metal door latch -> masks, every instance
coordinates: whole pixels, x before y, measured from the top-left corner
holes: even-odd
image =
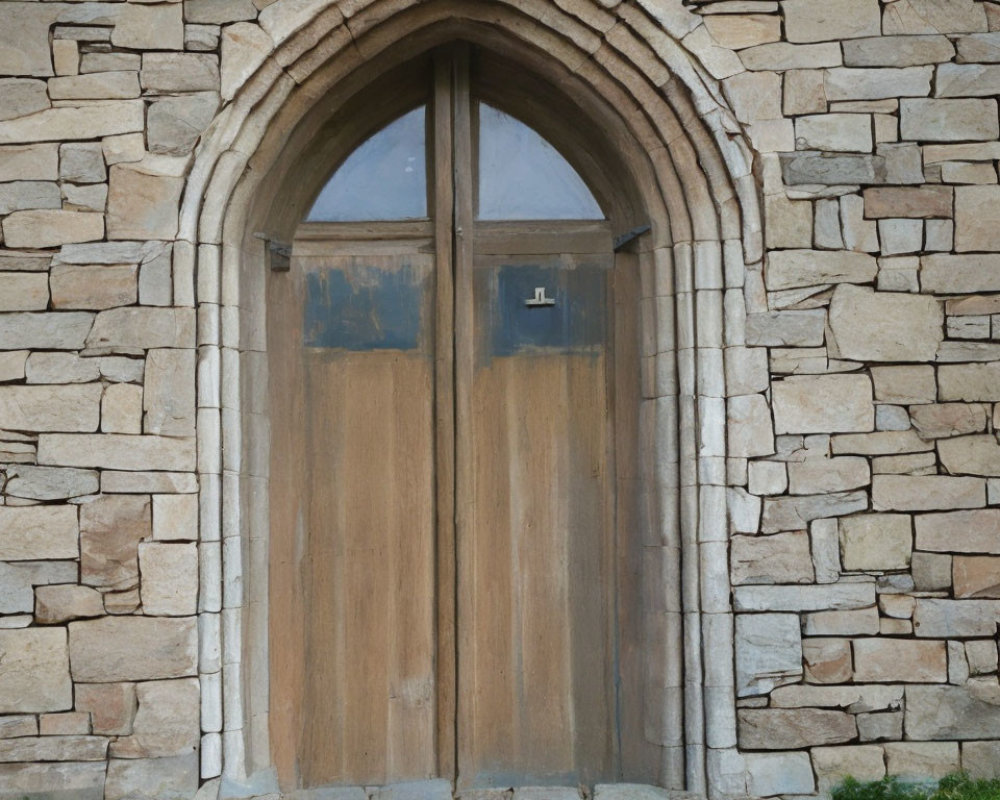
[[[525,300],[525,305],[529,307],[554,306],[555,304],[555,299],[546,297],[545,291],[545,287],[536,287],[534,290],[534,296]]]

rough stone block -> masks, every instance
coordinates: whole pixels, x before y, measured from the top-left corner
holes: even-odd
[[[947,651],[944,641],[929,641],[873,638],[854,640],[854,680],[868,682],[913,683],[945,683],[948,679]]]
[[[199,785],[199,765],[197,752],[184,755],[161,758],[137,759],[111,759],[107,766],[107,779],[104,800],[188,800],[195,795]]]
[[[193,92],[200,91],[217,91],[219,87],[219,73],[218,58],[215,54],[195,53],[145,53],[142,57],[141,82],[144,90],[151,93]]]
[[[855,745],[850,746],[819,747],[811,750],[812,764],[816,772],[818,788],[821,792],[826,792],[843,782],[844,778],[851,777],[859,781],[876,781],[885,776],[885,769],[882,747],[874,745]]]
[[[765,270],[765,276],[768,289],[773,291],[806,286],[815,286],[833,283],[869,283],[876,275],[877,267],[875,259],[867,254],[839,251],[793,250],[780,250],[770,253]]]
[[[111,757],[136,758],[178,756],[196,751],[200,737],[199,715],[200,707],[199,684],[196,678],[144,682],[136,685],[138,708],[134,718],[131,735],[119,739],[111,744],[110,753]]]
[[[41,624],[59,624],[74,619],[100,616],[104,614],[104,606],[100,593],[91,588],[84,586],[63,584],[59,585],[38,586],[35,590],[35,621]]]
[[[8,496],[32,500],[62,500],[96,493],[100,487],[97,471],[43,467],[21,464],[12,466],[6,469],[7,481],[4,491]]]
[[[912,780],[943,777],[959,769],[959,745],[954,742],[893,742],[884,744],[888,774]]]
[[[91,502],[82,505],[80,513],[80,539],[81,581],[87,585],[120,590],[136,586],[139,578],[138,553],[139,542],[151,536],[151,518],[149,497],[139,495],[103,495]]]
[[[738,709],[738,721],[739,743],[741,748],[757,750],[783,750],[839,743],[849,741],[857,736],[857,730],[853,715],[838,711],[810,709]]]
[[[803,644],[803,657],[806,680],[811,683],[827,684],[846,683],[852,679],[852,663],[850,641],[843,639],[804,639]]]
[[[78,558],[79,553],[77,512],[75,506],[57,505],[20,506],[0,506],[0,560],[7,561]]]
[[[747,611],[794,612],[855,609],[875,605],[875,583],[839,583],[837,584],[793,586],[741,586],[733,589],[735,611]]]
[[[50,280],[53,308],[100,310],[134,304],[137,299],[137,267],[133,265],[91,266],[67,266],[53,266]]]
[[[102,72],[51,78],[48,82],[49,96],[54,100],[84,100],[129,99],[139,97],[141,93],[138,76],[134,71],[117,71],[115,72]]]
[[[841,101],[873,100],[902,97],[926,97],[930,92],[930,82],[933,75],[933,68],[925,66],[897,69],[886,68],[880,69],[835,68],[826,71],[825,80],[825,90],[827,99],[834,102]]]
[[[964,475],[1000,476],[1000,447],[994,434],[984,434],[943,439],[938,444],[938,451],[942,464],[947,472],[953,475]]]
[[[747,790],[751,795],[759,797],[779,795],[810,795],[815,791],[816,786],[808,755],[802,752],[788,753],[749,753],[745,755]]]
[[[902,686],[868,685],[822,686],[803,684],[776,688],[771,694],[771,706],[781,708],[822,707],[842,709],[855,714],[865,712],[902,708],[904,690]]]
[[[953,560],[953,584],[956,598],[1000,598],[1000,557],[980,556],[960,556],[956,555]]]
[[[107,226],[109,239],[153,239],[170,240],[177,234],[179,201],[184,184],[183,178],[150,174],[135,166],[127,164],[115,164],[110,171],[110,182]]]
[[[182,50],[184,46],[183,11],[183,3],[170,3],[150,5],[139,3],[128,3],[119,15],[111,35],[111,42],[116,47],[140,50]]]
[[[774,432],[772,427],[770,410],[763,395],[754,394],[734,397],[730,397],[727,402],[727,422],[728,452],[730,456],[751,457],[769,455],[774,452]]]
[[[844,570],[891,570],[908,568],[913,545],[910,519],[909,515],[891,514],[865,514],[841,519],[839,523],[840,529],[841,555]]]
[[[979,742],[963,742],[961,746],[961,769],[969,774],[973,779],[995,779],[1000,778],[1000,741],[981,741]]]
[[[201,93],[177,97],[166,97],[151,103],[148,115],[148,143],[150,152],[158,154],[181,155],[191,152],[199,138],[213,118],[218,107],[220,97],[215,93]]]
[[[850,40],[843,42],[844,62],[846,66],[861,67],[906,67],[950,61],[955,54],[955,48],[947,37],[940,35],[924,35],[920,36],[881,36],[870,38]]]
[[[942,401],[988,402],[1000,401],[1000,362],[977,364],[948,364],[938,367],[939,396]]]
[[[983,5],[972,0],[950,0],[948,5],[944,6],[937,0],[903,0],[886,7],[883,22],[883,34],[918,34],[976,32],[987,30],[987,20]]]
[[[69,659],[65,630],[60,628],[28,628],[15,630],[0,630],[0,714],[62,711],[70,709],[73,701]],[[8,759],[13,760],[33,760],[29,759]]]
[[[1000,186],[963,186],[955,188],[955,250],[959,252],[1000,250],[1000,235],[997,230],[1000,225]]]
[[[99,213],[45,209],[14,212],[5,218],[2,225],[4,238],[7,246],[14,248],[38,248],[53,247],[69,243],[94,241],[104,238],[104,215]]]
[[[5,2],[0,5],[0,74],[11,75],[50,76],[54,74],[49,45],[49,30],[63,10],[57,5],[28,2]]]
[[[101,388],[98,383],[51,386],[10,386],[0,387],[0,417],[5,427],[26,431],[54,431],[83,432],[96,431],[98,423]]]
[[[1000,133],[996,100],[991,99],[904,99],[900,101],[900,134],[903,139],[917,141],[938,141],[995,140]]]
[[[735,619],[736,689],[738,697],[766,694],[777,686],[800,680],[802,675],[801,639],[797,614],[738,614]]]
[[[141,577],[141,596],[144,612],[150,615],[183,616],[197,613],[198,583],[198,559],[197,546],[193,543],[171,543],[145,542],[139,544],[139,566]]]
[[[991,637],[996,635],[997,621],[1000,617],[1000,601],[971,599],[954,600],[931,598],[917,598],[914,613],[914,631],[916,636],[924,638],[942,638]]]
[[[733,584],[760,583],[792,584],[813,582],[814,574],[808,534],[804,531],[777,534],[770,536],[738,536],[731,539],[730,549],[731,559],[731,577]]]
[[[196,452],[194,438],[176,439],[166,437],[145,435],[141,436],[117,434],[40,434],[38,446],[38,460],[40,464],[139,471],[155,470],[176,471],[192,471],[196,464]]]
[[[106,682],[161,679],[193,676],[197,668],[197,626],[194,618],[106,617],[98,620],[74,622],[68,624],[73,680],[83,682]]]
[[[0,311],[25,311],[44,310],[48,307],[49,295],[47,276],[43,273],[0,273]]]
[[[785,33],[789,42],[819,42],[881,35],[881,10],[877,0],[836,0],[818,4],[812,0],[785,0],[783,7],[785,18]]]
[[[913,426],[924,439],[938,439],[978,432],[986,430],[986,414],[983,406],[963,403],[933,403],[911,407],[910,414]]]
[[[809,636],[876,635],[879,631],[879,620],[877,608],[873,605],[865,608],[841,611],[822,611],[804,614],[803,632]]]
[[[153,536],[158,541],[197,541],[199,519],[198,496],[194,494],[163,494],[153,496]]]
[[[147,358],[144,404],[145,411],[144,426],[147,433],[171,436],[193,436],[195,431],[195,351],[191,349],[154,349],[149,352]]]
[[[941,304],[932,298],[895,293],[875,292],[869,288],[844,285],[836,288],[830,310],[830,324],[839,356],[854,360],[883,361],[920,361],[933,359],[943,338],[943,310]]]
[[[46,763],[0,764],[0,785],[5,796],[19,800],[24,797],[56,800],[63,797],[75,800],[104,800],[106,765],[102,762],[50,762]]]
[[[936,475],[927,476],[875,475],[872,482],[872,500],[874,510],[931,511],[950,509],[977,508],[986,505],[985,482],[980,478],[940,476]]]
[[[0,182],[29,181],[52,181],[58,179],[58,145],[45,143],[33,145],[0,147]]]
[[[64,181],[83,184],[101,183],[107,180],[107,173],[102,146],[98,143],[70,143],[62,144],[59,149],[59,176]]]
[[[66,140],[83,140],[144,130],[144,103],[139,99],[88,103],[84,106],[70,106],[48,109],[19,119],[0,122],[0,144],[20,144]],[[5,3],[0,8],[11,4]]]
[[[89,712],[92,722],[93,732],[97,734],[123,736],[131,734],[133,722],[137,708],[136,685],[132,683],[98,683],[94,684],[78,683],[75,686],[75,707],[79,710]]]
[[[269,35],[258,26],[248,22],[238,22],[225,28],[221,38],[221,81],[222,97],[227,100],[233,98],[238,90],[257,69],[274,48],[274,43]]]
[[[886,218],[915,218],[919,219],[940,218],[948,218],[952,217],[953,188],[949,186],[938,186],[931,185],[918,187],[878,187],[866,189],[864,193],[864,207],[865,217],[877,219]]]
[[[185,18],[188,23],[195,23],[222,24],[256,19],[259,12],[252,0],[186,0],[185,7]]]
[[[794,376],[772,383],[773,401],[776,433],[819,433],[869,431],[874,429],[874,412],[871,382],[867,375],[818,375],[814,376]]]
[[[996,254],[964,255],[935,254],[921,257],[921,278],[922,292],[945,294],[953,293],[968,293],[1000,291],[1000,257]]]
[[[21,211],[43,209],[58,209],[62,207],[61,195],[58,185],[52,182],[38,181],[17,181],[5,184],[0,184],[0,214],[6,215],[16,211]],[[16,273],[4,273],[11,276]],[[12,306],[10,310],[17,310]]]

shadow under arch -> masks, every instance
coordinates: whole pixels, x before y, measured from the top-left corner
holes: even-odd
[[[555,88],[556,107],[533,108],[531,92],[521,98],[520,113],[557,145],[591,182],[621,232],[648,220],[652,229],[641,246],[644,258],[641,322],[646,341],[642,418],[649,445],[642,457],[652,561],[660,562],[662,614],[649,642],[649,658],[662,666],[661,783],[669,788],[720,793],[707,779],[706,759],[722,760],[736,748],[725,500],[725,404],[722,373],[723,291],[741,287],[744,263],[759,259],[759,216],[745,152],[707,125],[690,93],[636,32],[619,24],[602,38],[546,1],[533,17],[504,4],[435,2],[403,7],[386,0],[359,9],[349,20],[321,16],[284,41],[222,112],[200,147],[182,210],[182,233],[192,265],[197,251],[199,326],[199,437],[203,539],[226,542],[225,580],[202,601],[206,638],[221,638],[225,728],[220,734],[224,774],[235,792],[269,770],[267,615],[267,445],[269,413],[266,401],[267,356],[263,322],[266,245],[253,234],[288,242],[320,184],[316,174],[302,177],[303,153],[322,157],[324,126],[364,90],[434,47],[455,40],[469,41],[521,68],[526,78]],[[591,152],[565,133],[581,123],[599,145]],[[339,144],[347,151],[365,136],[360,130]]]

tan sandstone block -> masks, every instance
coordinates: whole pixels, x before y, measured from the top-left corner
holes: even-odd
[[[881,35],[881,10],[877,0],[828,0],[819,4],[813,0],[785,0],[782,4],[785,17],[785,30],[788,41],[798,43],[821,42]]]
[[[794,376],[772,383],[773,402],[776,433],[819,433],[869,431],[874,429],[874,411],[871,382],[867,375],[817,375],[813,376]]]
[[[803,657],[807,682],[820,684],[843,683],[850,681],[852,674],[852,664],[850,640],[844,639],[803,639]]]
[[[149,174],[129,164],[117,164],[111,167],[107,222],[109,239],[172,239],[177,233],[179,203],[184,184],[184,178]]]
[[[851,740],[858,734],[853,716],[841,711],[808,709],[739,709],[738,714],[739,743],[742,749],[780,750],[837,743]]]
[[[864,206],[866,218],[948,218],[952,217],[953,189],[949,186],[931,186],[916,187],[876,187],[864,190]]]
[[[89,714],[82,712],[64,712],[56,713],[42,714],[39,719],[39,732],[42,736],[65,735],[87,735],[91,734],[90,718]]]
[[[945,6],[938,0],[899,0],[886,6],[883,23],[883,34],[922,34],[978,32],[987,30],[987,19],[983,4],[968,0],[950,0]]]
[[[25,431],[39,431],[91,432],[97,430],[101,389],[99,383],[85,384],[16,386],[0,387],[0,418],[6,428]]]
[[[142,432],[142,409],[143,387],[138,385],[126,383],[109,385],[105,390],[101,405],[101,430],[105,432],[138,434]]]
[[[128,3],[119,15],[111,37],[112,44],[117,47],[134,49],[183,50],[184,44],[183,3],[175,3],[148,5],[137,3]]]
[[[198,494],[159,494],[153,496],[153,536],[158,541],[196,541],[198,537],[199,512]]]
[[[0,2],[0,74],[15,75],[49,76],[54,74],[49,48],[49,30],[62,12],[60,5],[31,2]]]
[[[942,464],[950,475],[958,475],[1000,476],[1000,447],[995,434],[982,434],[939,440],[938,451]]]
[[[133,349],[174,348],[192,348],[195,343],[195,309],[184,308],[137,307],[122,307],[99,312],[86,342],[87,348],[113,348],[120,347]]]
[[[137,281],[138,265],[124,264],[120,265],[57,265],[52,268],[50,280],[53,308],[102,310],[135,303],[138,295]]]
[[[850,40],[843,43],[845,65],[865,67],[906,67],[951,61],[955,53],[955,48],[947,37],[942,35],[924,35],[922,36],[882,36],[865,39]]]
[[[26,117],[0,123],[0,144],[22,144],[34,142],[50,142],[68,140],[84,140],[106,136],[142,131],[145,124],[145,110],[143,100],[137,99],[91,103],[77,107],[71,106],[48,109]]]
[[[2,272],[0,276],[0,311],[22,311],[43,310],[47,308],[49,296],[47,276],[43,273]]]
[[[871,369],[876,400],[897,404],[933,403],[936,398],[937,391],[934,368],[928,365],[918,365],[914,366],[876,366]]]
[[[142,759],[112,758],[107,762],[107,781],[103,800],[149,800],[167,797],[186,798],[195,796],[199,785],[199,753],[193,752],[180,756]]]
[[[143,89],[155,93],[206,91],[218,91],[220,78],[219,74],[218,57],[213,54],[191,53],[145,53],[142,57],[141,81]]]
[[[802,461],[794,461],[787,463],[790,494],[801,494],[806,495],[845,491],[868,485],[870,481],[870,471],[867,458],[845,456],[832,458],[822,458],[808,457]]]
[[[98,620],[73,622],[69,625],[70,652],[74,680],[85,682],[103,682],[163,679],[195,675],[197,667],[197,626],[194,618],[106,617]]]
[[[191,543],[141,542],[138,547],[141,582],[140,594],[144,612],[149,615],[160,616],[183,616],[195,614],[197,610],[198,588],[198,561],[197,544]]]
[[[25,738],[0,740],[0,761],[9,762],[64,761],[100,761],[106,757],[108,741],[105,737],[89,736],[45,736],[37,738]]]
[[[900,133],[902,139],[933,142],[975,140],[995,140],[1000,132],[996,100],[991,99],[904,99],[900,101],[900,112],[901,116]]]
[[[947,509],[978,508],[986,505],[985,483],[982,479],[969,477],[878,475],[873,477],[872,496],[874,510],[933,511]]]
[[[194,438],[177,439],[166,437],[145,435],[99,434],[40,434],[38,446],[38,460],[40,464],[68,466],[94,467],[115,470],[145,471],[150,470],[181,471],[192,471],[197,463]]]
[[[75,707],[80,710],[90,712],[94,734],[115,735],[129,735],[132,731],[133,720],[137,709],[136,688],[134,683],[99,683],[95,684],[77,683],[75,687]]]
[[[79,554],[77,508],[71,505],[39,505],[22,507],[0,506],[0,561],[16,561],[46,559],[78,558]]]
[[[740,15],[714,15],[705,17],[704,21],[710,35],[715,42],[723,47],[736,50],[781,40],[780,18],[774,15],[754,14],[744,14]]]
[[[964,556],[956,555],[953,559],[953,578],[955,598],[1000,598],[1000,558],[987,556]]]
[[[909,411],[912,423],[923,438],[928,439],[945,438],[983,431],[986,427],[986,413],[983,405],[960,403],[931,403],[912,407]]]
[[[89,587],[69,584],[40,586],[35,588],[35,621],[41,624],[60,624],[72,619],[102,616],[104,612],[104,606],[100,593]]]
[[[0,630],[0,714],[27,712],[61,711],[72,708],[72,687],[65,629],[59,628],[27,628],[16,630]]]
[[[944,641],[929,641],[873,638],[854,640],[854,680],[862,682],[911,683],[945,683],[948,679],[947,647]]]
[[[6,217],[3,222],[3,234],[7,246],[14,248],[36,248],[53,247],[65,244],[101,240],[104,235],[104,215],[99,213],[42,209],[44,210],[17,211]]]
[[[24,181],[51,181],[59,178],[58,147],[55,143],[45,143],[32,145],[0,147],[0,182]]]
[[[968,402],[983,401],[1000,401],[1000,362],[977,364],[942,364],[938,369],[939,395],[942,401],[964,401]]]
[[[145,417],[145,432],[170,436],[193,436],[195,431],[195,351],[191,349],[152,349],[147,356],[144,403]]]
[[[736,536],[731,539],[731,576],[733,584],[754,583],[775,583],[779,584],[810,583],[814,578],[809,537],[806,532],[790,532],[764,536]]]
[[[48,83],[49,96],[54,100],[128,99],[140,97],[139,74],[129,71],[119,71],[117,72],[99,72],[81,75],[51,78]]]
[[[851,746],[818,747],[811,750],[812,763],[817,777],[817,786],[820,791],[828,791],[833,787],[842,783],[845,778],[851,777],[859,781],[876,781],[885,776],[885,769],[882,747],[875,745],[857,745]]]
[[[1000,186],[963,186],[955,188],[955,250],[959,252],[1000,250]]]
[[[800,287],[849,282],[862,283],[871,281],[876,276],[877,266],[876,259],[867,254],[841,251],[793,250],[779,250],[769,254],[765,270],[766,287],[771,291]]]
[[[830,307],[830,324],[840,357],[855,360],[878,361],[924,361],[933,359],[943,338],[943,309],[941,304],[932,298],[895,292],[876,292],[869,288],[847,285],[837,286]]]
[[[885,744],[887,774],[913,779],[941,778],[959,769],[959,747],[957,742],[891,742]]]
[[[909,565],[913,545],[910,519],[909,515],[893,514],[864,514],[843,518],[839,522],[842,564],[846,570],[858,571],[871,570],[877,571],[906,569]]]
[[[138,555],[138,544],[151,536],[151,514],[149,498],[141,495],[103,495],[92,501],[81,505],[80,514],[81,581],[87,585],[121,590],[136,586],[139,578]]]
[[[200,737],[199,714],[200,708],[198,679],[190,679],[142,682],[136,686],[138,709],[135,715],[131,735],[119,739],[110,747],[110,754],[117,757],[132,758],[166,757],[189,753],[197,749]]]
[[[255,24],[248,22],[238,22],[225,28],[221,40],[221,94],[224,99],[232,99],[238,90],[257,69],[274,48],[274,43],[269,35]]]

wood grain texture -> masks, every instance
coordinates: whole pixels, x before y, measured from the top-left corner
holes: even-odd
[[[280,396],[289,389],[302,397],[295,414],[278,415],[272,439],[272,470],[292,465],[289,480],[280,485],[287,495],[272,502],[272,546],[271,625],[272,679],[281,703],[272,709],[272,734],[291,742],[278,764],[282,785],[376,784],[435,776],[435,541],[433,364],[429,290],[425,292],[421,347],[410,351],[386,350],[352,351],[336,348],[299,346],[274,377],[273,392]],[[269,320],[276,353],[284,341],[301,343],[307,274],[379,268],[390,274],[408,268],[422,274],[432,287],[433,259],[414,246],[410,255],[293,257],[291,290],[275,291]]]

